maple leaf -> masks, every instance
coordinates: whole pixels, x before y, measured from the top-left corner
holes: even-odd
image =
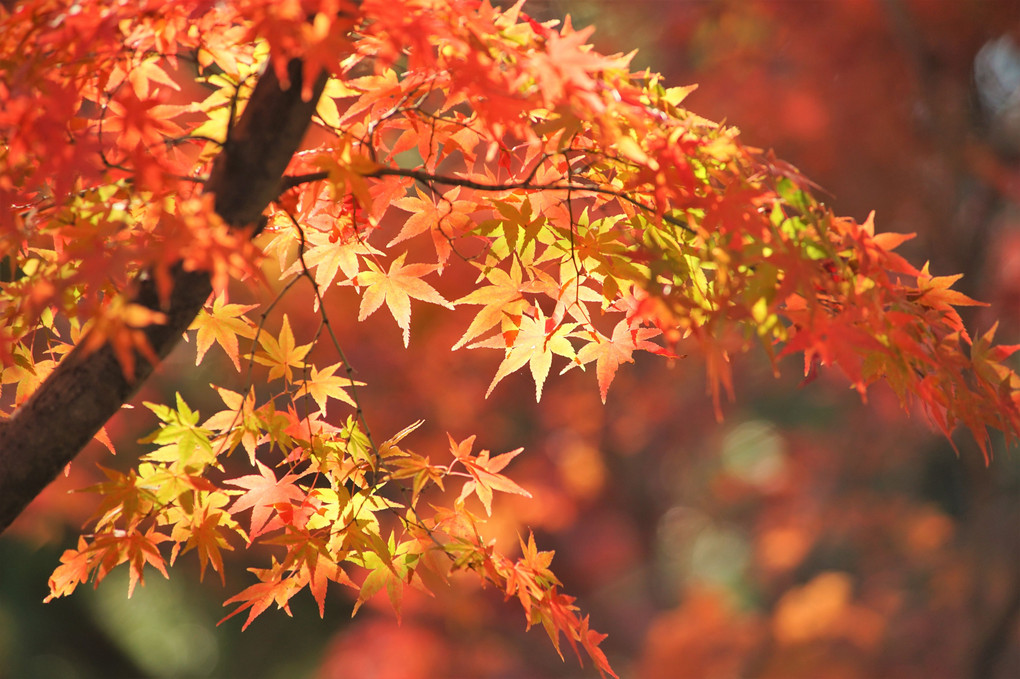
[[[295,262],[280,275],[284,277],[301,272],[302,262],[310,269],[314,269],[314,279],[320,290],[324,290],[333,283],[339,271],[348,279],[356,276],[360,269],[359,257],[367,255],[378,255],[383,254],[360,239],[347,242],[333,242],[331,233],[311,228],[306,235],[308,244],[301,259]],[[330,220],[334,225],[337,219],[334,215]]]
[[[385,559],[380,557],[375,551],[364,554],[361,565],[370,571],[363,582],[352,612],[352,616],[356,614],[362,605],[385,587],[392,606],[399,621],[402,612],[403,590],[407,570],[400,561],[396,561],[390,558]],[[396,556],[397,549],[391,536],[388,546],[388,552]]]
[[[233,364],[236,370],[240,372],[238,336],[252,339],[255,333],[253,325],[244,315],[258,305],[225,304],[225,295],[222,291],[215,299],[210,308],[201,310],[189,329],[197,329],[195,366],[199,365],[214,341],[221,346]]]
[[[386,246],[390,247],[426,231],[432,231],[440,272],[451,254],[450,239],[466,230],[472,223],[471,214],[476,206],[474,201],[457,199],[461,188],[456,187],[438,198],[431,197],[416,186],[417,196],[398,199],[392,202],[393,206],[411,213],[398,234]]]
[[[405,451],[396,445],[399,441],[423,424],[424,420],[419,420],[406,428],[379,446],[379,457],[389,473],[389,478],[398,479],[413,477],[412,497],[410,503],[412,507],[416,505],[421,491],[430,483],[436,484],[440,489],[444,489],[443,478],[450,469],[433,465],[427,456],[422,456],[410,451]]]
[[[453,305],[446,300],[430,285],[420,278],[435,270],[435,265],[417,264],[404,265],[406,250],[391,263],[388,272],[384,273],[374,262],[367,261],[370,271],[358,273],[353,281],[353,285],[366,286],[362,296],[358,320],[362,321],[376,311],[385,302],[397,324],[403,331],[403,339],[405,347],[409,345],[410,321],[410,297],[452,309]]]
[[[1012,382],[1020,381],[1016,374],[1001,364],[1020,349],[1020,345],[993,345],[995,335],[998,329],[997,321],[988,331],[975,341],[971,349],[971,359],[975,367],[975,372],[984,379],[993,384],[997,384],[1003,381]],[[1015,388],[1016,384],[1010,384],[1010,387]]]
[[[519,207],[512,203],[504,201],[498,201],[493,205],[504,219],[493,222],[499,226],[499,231],[506,240],[507,247],[512,251],[520,253],[527,253],[534,245],[539,236],[549,225],[548,213],[541,211],[536,211],[534,202],[526,196],[521,202]]]
[[[590,616],[585,616],[581,621],[577,634],[583,647],[603,677],[607,676],[618,679],[618,675],[613,671],[605,654],[599,647],[602,641],[607,638],[607,634],[597,632],[589,627]]]
[[[99,442],[111,452],[109,453],[116,455],[116,451],[113,443],[104,425],[96,434],[94,440]]]
[[[227,408],[209,417],[204,424],[204,428],[224,434],[228,434],[229,447],[227,452],[231,452],[239,443],[243,446],[253,466],[255,465],[255,453],[257,442],[261,434],[258,419],[254,414],[255,395],[253,387],[244,398],[238,393],[212,384]]]
[[[301,585],[297,578],[283,577],[274,557],[271,569],[259,569],[253,568],[247,569],[260,577],[260,582],[250,586],[233,597],[224,602],[224,607],[236,603],[241,604],[238,608],[220,620],[217,625],[222,623],[245,610],[250,609],[248,617],[241,629],[246,630],[253,620],[275,603],[290,616],[289,599],[300,590]]]
[[[255,460],[261,474],[248,475],[226,481],[227,484],[245,489],[229,508],[231,515],[252,508],[250,538],[253,539],[262,533],[277,505],[289,505],[295,501],[302,501],[306,494],[293,483],[299,478],[295,474],[288,473],[278,480],[273,471],[260,461]]]
[[[953,329],[960,332],[965,338],[969,339],[962,321],[953,307],[958,306],[987,306],[987,304],[974,300],[958,291],[949,288],[961,278],[962,274],[947,276],[931,276],[929,272],[929,264],[925,263],[917,278],[917,291],[912,296],[920,303],[946,313],[947,321]]]
[[[422,491],[428,484],[434,483],[442,490],[446,469],[432,464],[428,456],[423,456],[413,453],[408,453],[406,458],[395,459],[387,463],[387,467],[391,470],[390,475],[391,479],[413,478],[411,506],[415,506]]]
[[[424,424],[424,420],[418,420],[401,430],[378,446],[378,454],[379,458],[385,459],[389,457],[403,455],[407,454],[397,446],[397,444]]]
[[[103,467],[98,465],[108,480],[86,487],[83,491],[102,495],[103,499],[93,514],[98,517],[95,528],[98,532],[119,520],[128,526],[137,523],[139,519],[151,512],[155,499],[155,494],[143,486],[136,471],[132,469],[125,473]]]
[[[552,358],[554,354],[574,360],[576,355],[568,338],[576,324],[572,323],[557,324],[554,318],[546,318],[539,307],[535,317],[522,316],[519,331],[511,340],[506,334],[472,344],[468,348],[505,348],[506,354],[486,392],[486,398],[490,395],[495,386],[505,377],[528,364],[536,385],[536,401],[540,401],[544,383],[551,367]]]
[[[563,658],[558,635],[563,632],[576,653],[576,641],[573,632],[576,627],[577,621],[576,606],[572,605],[576,598],[563,594],[552,587],[548,592],[543,592],[543,596],[538,602],[541,614],[535,616],[542,624],[561,659]],[[528,619],[528,629],[534,623],[536,619]]]
[[[270,367],[268,378],[271,382],[275,378],[284,377],[288,383],[293,381],[292,368],[302,368],[304,364],[304,359],[312,345],[309,344],[297,346],[289,322],[288,316],[284,313],[279,339],[275,338],[269,333],[260,333],[259,342],[262,348],[249,357],[259,363]]]
[[[353,381],[348,378],[336,376],[335,372],[341,367],[342,363],[338,362],[320,369],[315,366],[311,366],[308,379],[302,382],[300,388],[308,394],[316,403],[322,413],[325,413],[328,398],[339,400],[355,408],[359,407],[356,402],[343,388],[353,386],[365,386],[365,382]]]
[[[320,618],[324,616],[325,598],[328,582],[332,581],[358,590],[357,585],[353,582],[344,570],[336,563],[322,554],[316,554],[313,560],[308,562],[305,566],[308,579],[308,587],[319,608]]]
[[[327,127],[338,129],[341,125],[341,114],[335,100],[358,95],[358,91],[350,88],[343,80],[333,77],[327,81],[317,105],[316,114]]]
[[[166,72],[157,59],[153,57],[132,66],[131,70],[127,74],[127,78],[136,95],[141,99],[149,98],[151,84],[161,84],[180,92],[180,87]]]
[[[28,398],[53,370],[57,365],[57,361],[48,359],[36,361],[32,363],[30,359],[23,360],[25,356],[19,355],[13,358],[19,363],[3,369],[0,379],[1,384],[16,384],[16,394],[14,399],[15,405],[22,405]]]
[[[548,36],[546,49],[535,53],[528,70],[534,74],[536,84],[547,102],[556,102],[562,100],[570,93],[588,93],[596,88],[596,81],[590,74],[597,71],[612,69],[626,69],[631,57],[605,57],[592,50],[585,49],[585,43],[594,30],[594,26],[575,31],[567,19],[560,34],[552,32]],[[594,103],[596,99],[592,97],[585,99]]]
[[[457,503],[461,503],[474,492],[484,505],[487,514],[491,516],[491,504],[494,490],[521,495],[528,498],[532,497],[530,493],[508,478],[500,473],[512,459],[522,452],[521,448],[491,458],[488,450],[481,450],[477,456],[472,456],[471,452],[476,436],[471,436],[458,443],[448,434],[451,450],[458,462],[462,464],[471,476],[471,480],[465,482]]]
[[[660,354],[667,353],[661,346],[647,340],[661,334],[660,330],[652,328],[631,328],[627,320],[623,319],[615,326],[611,340],[595,331],[594,339],[580,349],[577,354],[577,363],[568,364],[564,371],[571,369],[576,365],[583,365],[596,360],[596,370],[602,401],[605,405],[608,391],[620,364],[633,362],[633,352],[638,349]]]
[[[163,558],[158,549],[158,544],[170,540],[168,536],[157,532],[154,527],[147,530],[144,534],[139,531],[130,531],[126,538],[122,539],[123,545],[122,560],[129,562],[129,576],[128,597],[131,597],[137,584],[144,583],[143,570],[145,565],[149,564],[158,570],[165,578],[169,578]]]
[[[97,317],[94,326],[82,341],[81,346],[86,353],[90,353],[107,342],[111,345],[126,377],[132,381],[135,375],[136,353],[140,354],[153,364],[160,362],[141,328],[153,324],[167,323],[166,315],[139,304],[125,302],[119,297]]]
[[[145,459],[156,460],[173,463],[178,461],[182,464],[194,463],[203,466],[214,462],[215,457],[210,439],[212,431],[198,426],[200,412],[191,410],[181,395],[176,393],[176,408],[144,401],[144,405],[154,412],[163,423],[157,431],[142,439],[138,442],[163,444],[161,448],[146,455]]]
[[[483,306],[472,320],[465,332],[451,349],[456,350],[475,338],[481,335],[502,321],[514,315],[520,315],[527,305],[522,294],[522,275],[520,265],[514,259],[509,273],[499,268],[493,268],[487,272],[486,276],[492,284],[475,290],[455,301],[454,305],[466,304]]]
[[[79,535],[77,548],[65,550],[60,558],[60,565],[55,569],[48,582],[49,593],[44,600],[46,604],[56,598],[69,595],[75,590],[78,584],[88,581],[91,574],[95,556],[84,537]]]
[[[185,521],[181,521],[174,525],[170,538],[176,542],[172,551],[170,562],[172,566],[179,553],[185,553],[192,549],[196,550],[199,557],[200,569],[200,580],[204,578],[206,566],[211,564],[213,568],[221,576],[221,583],[225,584],[225,575],[221,548],[232,552],[233,548],[227,541],[222,531],[223,526],[243,533],[228,513],[212,507],[203,507],[198,509]],[[186,543],[182,552],[180,548],[181,542]]]
[[[532,608],[533,600],[541,600],[545,592],[550,586],[561,584],[549,568],[555,553],[551,551],[538,551],[534,538],[533,533],[529,533],[529,539],[527,543],[520,539],[522,556],[507,573],[505,591],[508,598],[516,593],[529,621],[532,620]]]

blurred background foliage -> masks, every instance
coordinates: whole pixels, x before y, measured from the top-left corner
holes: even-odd
[[[419,418],[427,422],[408,442],[415,451],[442,456],[447,432],[459,439],[474,433],[495,453],[522,446],[527,450],[508,470],[535,498],[499,497],[489,531],[507,550],[532,529],[542,549],[556,549],[555,570],[607,640],[603,646],[622,678],[1006,678],[1020,676],[1020,463],[1017,451],[1000,448],[987,468],[972,441],[959,437],[960,455],[926,426],[922,413],[904,414],[890,391],[873,387],[865,404],[833,373],[803,384],[801,366],[790,360],[777,380],[762,355],[737,360],[737,397],[718,424],[706,399],[704,369],[695,354],[667,366],[654,356],[622,368],[603,408],[593,376],[576,370],[550,381],[541,405],[532,403],[533,386],[524,374],[506,379],[486,402],[482,397],[499,360],[493,352],[450,351],[468,317],[416,306],[410,351],[382,314],[355,325],[357,301],[349,290],[336,290],[327,309],[359,378],[369,383],[360,391],[372,430],[388,436]],[[633,64],[663,72],[672,84],[701,84],[686,103],[699,114],[738,126],[746,143],[772,149],[817,182],[835,211],[862,220],[874,208],[879,230],[918,233],[903,249],[916,264],[931,259],[933,274],[965,273],[960,290],[992,304],[967,314],[971,329],[982,333],[998,318],[1000,341],[1020,342],[1020,6],[1013,0],[843,0],[828,2],[745,0],[530,0],[525,9],[542,20],[572,15],[575,25],[596,24],[595,45],[606,53],[640,48]],[[401,626],[383,601],[349,620],[350,600],[336,590],[321,621],[309,596],[298,597],[293,617],[266,614],[242,634],[236,619],[217,627],[222,601],[248,584],[238,565],[223,587],[214,575],[199,584],[196,565],[185,556],[167,581],[154,572],[128,602],[126,579],[43,606],[47,578],[96,499],[67,491],[90,484],[95,463],[129,467],[154,419],[138,407],[110,423],[119,455],[90,449],[0,541],[0,677],[345,677],[398,679],[592,677],[595,670],[561,662],[538,629],[526,634],[519,610],[468,577],[433,599],[409,593]],[[235,379],[227,359],[194,368],[190,346],[183,346],[135,400],[166,401],[177,390],[206,416],[219,404],[206,385]],[[307,290],[292,293],[285,303],[297,335],[316,324]],[[239,544],[231,556],[237,564],[247,555]],[[236,300],[244,304],[253,292],[239,288]]]

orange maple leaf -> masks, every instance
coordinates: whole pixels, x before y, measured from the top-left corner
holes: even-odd
[[[300,590],[301,585],[297,579],[289,577],[282,577],[274,557],[272,569],[248,569],[260,577],[261,581],[251,586],[224,602],[224,606],[236,603],[241,604],[238,608],[220,620],[217,625],[222,623],[249,608],[251,610],[241,630],[246,629],[254,619],[275,602],[280,609],[291,615],[289,607],[289,599]]]
[[[158,544],[170,540],[167,535],[157,532],[154,527],[147,530],[144,534],[137,530],[131,531],[127,537],[121,538],[123,559],[129,562],[129,582],[128,597],[131,597],[137,584],[144,583],[143,571],[145,564],[149,564],[158,570],[165,578],[169,578],[163,558],[158,549]]]
[[[348,378],[335,375],[336,371],[343,365],[339,362],[320,369],[313,365],[310,369],[310,373],[307,380],[302,383],[302,389],[316,402],[321,412],[325,413],[328,399],[332,398],[343,402],[355,408],[359,407],[354,399],[345,391],[345,387],[358,386],[365,386],[365,382],[353,381]]]
[[[456,350],[475,338],[485,333],[501,321],[513,315],[520,315],[527,306],[522,294],[522,270],[515,259],[509,273],[499,268],[494,268],[485,273],[492,284],[475,290],[454,302],[455,305],[466,304],[484,306],[473,319],[465,332],[451,349]]]
[[[458,443],[448,435],[452,453],[465,468],[472,478],[465,483],[458,500],[460,504],[474,492],[484,505],[487,514],[491,516],[491,506],[493,490],[517,494],[528,498],[532,497],[530,493],[508,478],[500,473],[512,459],[522,452],[523,447],[491,458],[488,450],[481,450],[477,456],[470,455],[476,436],[471,436]]]
[[[427,231],[432,230],[440,271],[452,252],[449,239],[464,232],[472,223],[471,214],[475,208],[475,202],[466,200],[457,200],[460,190],[458,186],[438,198],[430,197],[417,187],[417,197],[410,196],[392,201],[393,206],[411,213],[398,234],[388,243],[387,248]]]
[[[936,308],[945,309],[951,306],[987,306],[987,303],[980,302],[954,290],[950,290],[951,286],[964,276],[960,274],[945,276],[931,276],[929,272],[929,266],[927,262],[923,267],[918,278],[918,290],[921,301]]]
[[[240,373],[238,335],[250,339],[255,336],[253,327],[244,314],[258,306],[256,305],[225,304],[225,296],[222,291],[215,299],[210,308],[201,310],[189,329],[197,329],[196,348],[196,360],[195,365],[199,365],[214,341],[221,346],[233,364],[236,370]]]
[[[494,388],[503,378],[528,364],[536,385],[536,401],[540,401],[543,387],[551,366],[552,356],[556,354],[572,359],[576,356],[568,338],[571,331],[577,324],[571,323],[557,324],[554,318],[546,318],[539,307],[535,317],[526,316],[522,317],[519,333],[499,335],[487,340],[473,344],[468,348],[505,348],[506,354],[486,393],[487,398]]]
[[[234,502],[228,510],[233,515],[248,509],[252,509],[250,540],[263,533],[266,525],[277,505],[289,505],[294,501],[302,501],[306,494],[293,483],[298,477],[290,472],[278,480],[272,470],[260,461],[255,460],[261,474],[243,476],[224,483],[246,489]]]
[[[631,327],[625,318],[615,326],[611,339],[596,332],[594,339],[580,349],[577,355],[577,363],[571,363],[565,368],[564,372],[579,364],[583,365],[596,360],[596,370],[602,401],[605,405],[608,391],[620,364],[633,362],[633,352],[639,349],[661,354],[670,354],[662,347],[647,340],[661,334],[660,330],[652,328]]]
[[[50,592],[44,600],[44,604],[60,597],[70,595],[80,583],[88,581],[90,576],[95,556],[84,537],[79,535],[77,548],[65,550],[60,559],[60,565],[55,569],[48,582]]]
[[[394,260],[385,274],[373,261],[366,261],[370,271],[364,271],[354,276],[353,285],[366,286],[362,296],[358,320],[362,321],[376,311],[385,301],[393,317],[403,332],[403,339],[405,347],[409,344],[410,322],[410,297],[452,309],[453,305],[444,298],[430,285],[420,278],[436,269],[435,265],[419,264],[404,265],[406,251]]]
[[[232,552],[233,548],[227,541],[220,527],[231,527],[238,531],[237,525],[227,513],[215,508],[203,507],[197,509],[188,521],[183,521],[176,524],[171,535],[171,539],[177,541],[171,553],[171,565],[179,554],[196,548],[200,565],[200,580],[204,579],[204,575],[207,564],[211,564],[214,570],[220,574],[221,583],[225,584],[225,574],[221,548]],[[182,551],[181,542],[185,543]]]

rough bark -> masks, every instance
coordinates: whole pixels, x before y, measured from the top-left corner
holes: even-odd
[[[109,344],[87,354],[78,345],[9,420],[0,426],[0,533],[7,528],[29,503],[55,478],[135,392],[156,367],[138,355],[134,381],[127,380]],[[303,101],[301,63],[295,59],[289,65],[290,88],[283,90],[271,67],[260,78],[247,105],[214,164],[205,191],[215,194],[215,210],[226,223],[237,226],[255,223],[280,190],[282,175],[304,136],[327,78],[324,72],[315,83],[310,101]],[[145,330],[150,345],[160,359],[166,357],[181,338],[211,293],[210,276],[204,272],[188,272],[178,268],[174,275],[174,287],[168,308],[161,308],[151,281],[138,280],[136,302],[167,314],[168,324],[151,326]]]

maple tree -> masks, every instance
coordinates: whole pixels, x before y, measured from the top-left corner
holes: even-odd
[[[542,624],[558,648],[561,635],[611,674],[599,640],[550,570],[551,555],[523,537],[518,560],[496,551],[467,501],[474,494],[490,515],[494,491],[528,494],[502,472],[517,453],[473,452],[475,438],[450,439],[449,463],[437,463],[405,446],[415,424],[377,444],[358,405],[356,381],[326,312],[325,296],[357,291],[362,321],[385,305],[408,346],[413,300],[444,308],[479,307],[455,346],[503,350],[487,393],[527,364],[539,399],[555,360],[562,370],[592,367],[603,402],[621,366],[642,350],[673,360],[696,347],[705,357],[715,412],[733,391],[729,356],[758,345],[773,361],[800,352],[806,372],[836,364],[860,393],[880,378],[948,435],[962,423],[988,456],[989,428],[1018,433],[1017,378],[1006,362],[1017,347],[994,345],[994,328],[972,340],[954,307],[975,303],[952,288],[958,277],[933,275],[891,252],[907,238],[832,214],[793,167],[741,143],[736,130],[706,120],[681,107],[691,88],[665,88],[661,78],[584,47],[591,31],[538,23],[517,6],[504,10],[480,2],[258,2],[113,5],[84,2],[75,13],[58,2],[24,2],[3,18],[3,252],[3,383],[17,385],[0,433],[0,478],[5,526],[77,453],[192,326],[200,362],[217,343],[240,375],[234,384],[215,387],[225,409],[204,419],[179,396],[174,406],[147,404],[162,423],[135,471],[108,471],[90,532],[65,554],[50,583],[53,598],[127,563],[132,589],[148,564],[160,572],[189,550],[223,576],[222,551],[257,542],[276,548],[267,567],[251,569],[258,582],[227,601],[250,622],[272,605],[282,608],[306,585],[322,612],[329,581],[356,589],[357,606],[384,589],[399,613],[404,585],[423,587],[455,570],[473,570],[522,604],[529,625]],[[275,337],[253,304],[232,302],[231,279],[264,283],[273,263],[286,283],[312,285],[320,326],[302,337],[285,315]],[[473,270],[476,284],[460,297],[439,292],[457,269]],[[243,447],[252,472],[231,478],[224,460]],[[182,104],[180,91],[192,79],[204,95]],[[324,368],[309,359],[320,345],[333,348]]]

